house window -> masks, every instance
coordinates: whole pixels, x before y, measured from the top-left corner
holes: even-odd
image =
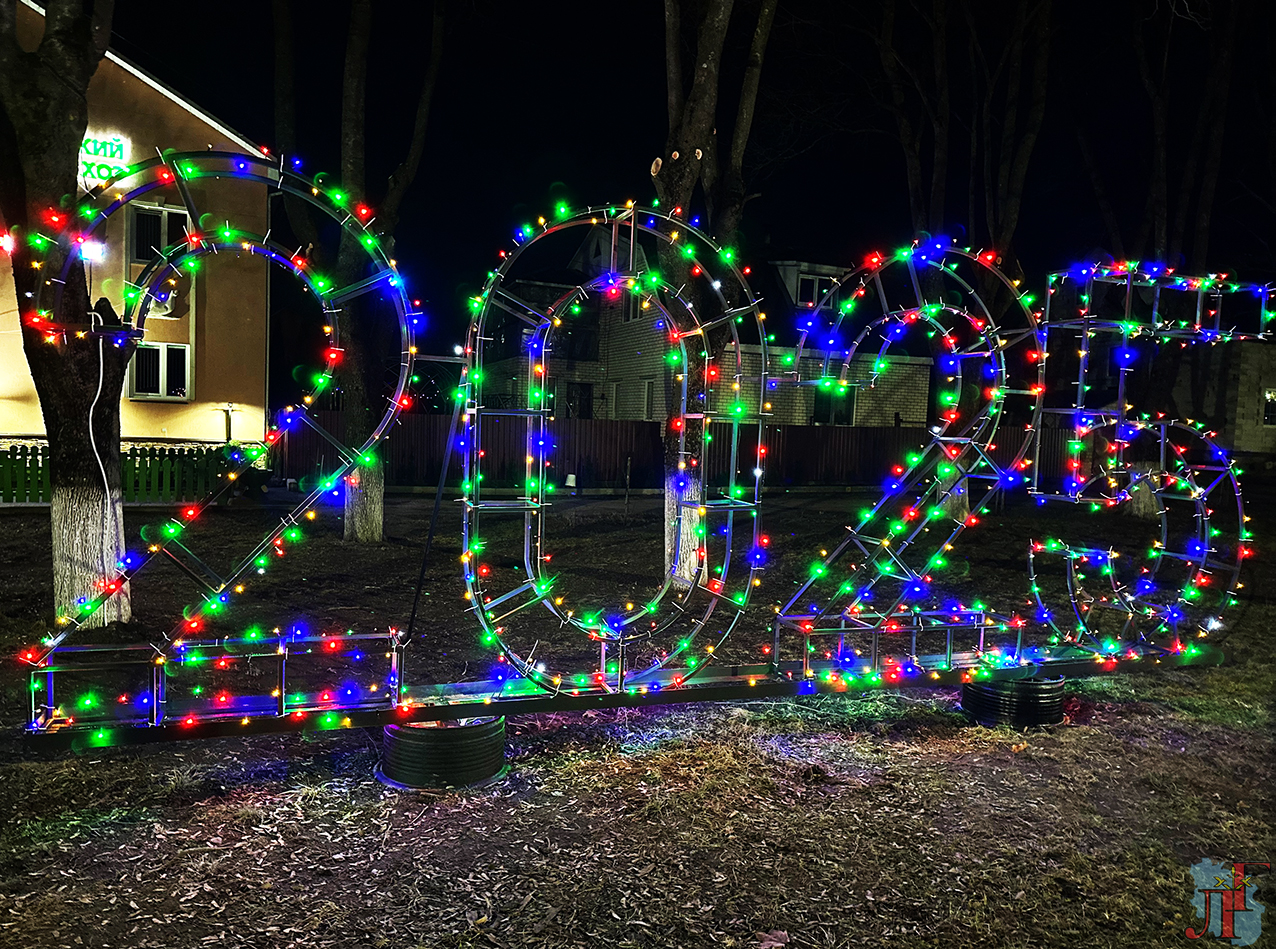
[[[638,321],[642,316],[641,299],[638,295],[631,293],[626,293],[622,295],[621,309],[622,317],[622,322],[627,323]]]
[[[655,416],[654,387],[654,380],[643,380],[643,401],[644,411],[643,418],[647,420],[653,420]]]
[[[144,343],[138,345],[131,363],[129,398],[138,400],[190,401],[188,390],[190,371],[190,345],[177,343]]]
[[[566,386],[566,403],[565,412],[567,418],[593,419],[593,385],[589,383],[568,382]],[[563,405],[557,404],[556,409],[563,412]]]
[[[798,280],[798,293],[797,302],[799,306],[810,308],[818,307],[823,310],[829,310],[834,308],[835,302],[832,292],[834,285],[832,277],[824,277],[808,274],[800,274]]]
[[[1269,388],[1264,391],[1264,403],[1263,424],[1266,426],[1276,426],[1276,389]]]
[[[813,411],[811,420],[812,424],[831,425],[851,425],[854,418],[854,401],[856,390],[852,388],[844,391],[829,392],[816,388],[815,393]]]
[[[147,263],[166,246],[184,242],[186,238],[187,215],[184,210],[164,208],[142,207],[133,207],[130,235],[130,259],[135,263]]]

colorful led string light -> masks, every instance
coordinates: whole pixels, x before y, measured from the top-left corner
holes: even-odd
[[[890,470],[882,497],[812,569],[777,617],[772,673],[780,671],[780,631],[797,630],[805,642],[802,669],[830,691],[935,679],[955,665],[962,681],[1059,658],[1053,647],[1024,643],[1027,619],[973,602],[944,601],[934,590],[955,542],[1001,492],[1027,486],[1039,497],[1106,509],[1126,503],[1138,490],[1152,490],[1163,523],[1172,498],[1190,501],[1196,530],[1182,551],[1168,552],[1169,533],[1133,580],[1113,569],[1119,551],[1052,540],[1031,545],[1027,567],[1040,621],[1071,649],[1081,648],[1107,670],[1120,660],[1197,650],[1179,637],[1179,626],[1213,580],[1222,596],[1197,623],[1201,635],[1218,626],[1218,610],[1235,600],[1240,560],[1252,553],[1234,466],[1201,425],[1091,410],[1078,398],[1070,454],[1076,462],[1086,437],[1111,426],[1113,457],[1093,479],[1070,475],[1063,492],[1047,492],[1036,448],[1046,385],[1047,334],[1033,300],[995,267],[995,253],[957,248],[945,239],[922,241],[886,259],[877,254],[836,280],[827,296],[801,316],[798,347],[768,376],[763,316],[729,249],[719,248],[680,216],[630,206],[556,212],[553,221],[521,226],[474,306],[467,367],[457,394],[466,420],[456,436],[465,461],[463,576],[484,642],[499,652],[494,692],[480,694],[456,684],[429,691],[434,700],[487,702],[520,695],[630,693],[680,686],[702,674],[746,607],[767,547],[758,520],[767,400],[780,384],[841,394],[873,386],[891,367],[890,349],[924,337],[944,378],[938,423],[928,444]],[[669,365],[682,394],[671,424],[684,458],[697,466],[707,455],[688,433],[690,420],[729,425],[729,468],[721,498],[681,498],[677,532],[693,535],[697,558],[692,585],[680,588],[671,575],[646,604],[569,608],[545,546],[542,516],[554,491],[549,387],[555,336],[590,298],[634,295],[667,331]],[[308,719],[316,727],[348,727],[347,710],[414,708],[402,681],[398,632],[311,636],[299,627],[269,635],[254,627],[239,637],[190,639],[228,605],[228,585],[299,539],[295,516],[366,453],[360,451],[242,561],[229,581],[187,612],[163,644],[149,645],[154,687],[116,700],[125,720],[139,723]],[[1260,299],[1260,327],[1269,320],[1273,291],[1213,278],[1182,278],[1160,268],[1120,264],[1079,268],[1078,279],[1211,297],[1188,321],[1101,321],[1083,305],[1078,311],[1084,340],[1099,332],[1120,334],[1116,363],[1126,371],[1143,336],[1183,345],[1253,338],[1221,323],[1221,294],[1253,293]],[[363,641],[386,639],[389,674],[369,687],[348,681],[312,694],[275,689],[268,698],[198,685],[180,697],[164,694],[163,667],[170,662],[230,671],[243,660],[277,655],[282,667],[292,649],[364,657]],[[486,334],[499,311],[526,327],[522,405],[528,459],[512,501],[501,500],[483,484],[482,418],[495,413],[484,396]],[[586,225],[612,229],[613,266],[547,305],[530,304],[514,293],[513,268],[525,251],[556,233]],[[282,167],[248,157],[197,155],[153,161],[148,186],[118,199],[114,211],[140,193],[206,175],[256,178],[344,210],[349,196],[285,179]],[[220,234],[195,235],[154,262],[134,291],[142,309],[174,271],[222,249],[259,254],[294,270],[320,298],[340,296],[284,250],[226,226]],[[551,668],[545,656],[513,647],[510,630],[537,604],[600,649],[598,665],[584,669]],[[507,585],[486,561],[481,523],[512,513],[524,518],[523,579]],[[1046,604],[1037,580],[1037,559],[1046,552],[1062,555],[1077,630],[1065,631]],[[641,233],[680,251],[675,278],[616,258],[617,238],[627,227],[631,251]],[[33,688],[32,727],[95,727],[107,704],[91,693],[66,709],[37,705]],[[1235,488],[1240,524],[1235,545],[1222,545],[1209,496],[1221,483]],[[1183,562],[1189,578],[1178,594],[1156,599],[1145,585],[1167,557]],[[1158,472],[1132,474],[1124,452],[1140,439],[1157,438],[1166,459]],[[180,543],[181,526],[203,508],[196,504],[149,536],[145,560]],[[739,483],[741,424],[758,424],[753,486]],[[761,367],[751,376],[742,359],[740,327],[752,322],[760,342]],[[919,635],[944,636],[948,647],[932,667],[917,657]],[[677,644],[638,666],[636,646],[676,632]],[[1126,618],[1117,636],[1090,624],[1097,603]],[[314,382],[322,389],[340,355],[334,308],[325,368]],[[60,644],[65,632],[26,657],[53,688],[48,648]],[[101,599],[115,594],[140,566],[129,554],[118,576],[104,580]],[[406,375],[414,350],[410,333],[419,315],[402,306]],[[828,663],[812,663],[815,638],[840,637]],[[303,399],[266,438],[271,445],[298,417],[309,423]],[[847,345],[840,338],[859,307],[874,311]],[[999,318],[982,295],[990,288],[1012,300]],[[846,648],[847,636],[873,640],[869,660]],[[127,319],[114,342],[120,346],[141,333],[144,311],[134,330]],[[979,635],[973,651],[957,653],[953,634]],[[818,356],[819,375],[803,377],[803,350]],[[988,631],[1014,633],[1014,646],[984,643]],[[381,430],[406,399],[402,377]],[[969,515],[951,516],[954,496],[969,497]],[[232,461],[246,465],[267,446],[253,446]],[[372,211],[358,204],[348,221],[367,223]],[[738,582],[728,568],[743,555],[748,569]],[[1190,458],[1194,443],[1204,446],[1213,465]],[[38,239],[59,247],[65,233],[56,229]],[[55,340],[74,327],[41,326]],[[1069,275],[1054,276],[1049,301]],[[735,515],[748,516],[748,530],[735,528]],[[709,633],[715,610],[727,619]],[[1220,545],[1236,560],[1220,564]],[[1086,583],[1096,572],[1107,590]],[[196,161],[228,161],[209,170]],[[1152,642],[1169,628],[1170,642]]]
[[[677,686],[703,672],[744,611],[766,553],[757,513],[765,453],[759,421],[767,409],[765,320],[731,250],[718,245],[675,213],[630,204],[574,212],[560,204],[554,218],[516,229],[514,243],[472,305],[475,316],[469,335],[465,425],[458,437],[465,462],[463,576],[484,644],[497,650],[507,668],[496,673],[508,687],[574,693]],[[626,295],[651,316],[658,338],[663,338],[675,390],[670,437],[678,440],[680,472],[674,476],[676,550],[695,552],[696,564],[674,563],[657,590],[637,603],[584,605],[570,600],[552,569],[543,518],[554,492],[552,407],[548,395],[555,366],[554,342],[590,300],[616,301]],[[556,236],[579,229],[607,235],[608,265],[600,275],[566,291],[548,305],[533,304],[518,297],[515,265]],[[554,656],[516,648],[512,641],[523,611],[539,604],[560,623],[599,645],[598,664],[583,669],[559,666]],[[518,484],[499,486],[485,481],[484,440],[493,416],[523,421],[527,463]],[[488,384],[494,358],[488,352],[499,320],[512,320],[524,327],[522,385],[514,408],[497,407],[495,387]],[[507,582],[490,567],[483,527],[488,518],[514,515],[525,520],[520,570]],[[694,495],[693,479],[708,485],[707,454],[690,433],[689,420],[703,423],[704,439],[727,438],[725,484],[714,498]],[[641,236],[662,247],[664,258],[678,262],[668,276],[634,257]],[[742,359],[741,329],[751,326],[760,343],[760,369],[750,371]],[[671,641],[642,661],[635,659],[638,644]],[[757,424],[757,437],[748,449],[741,444],[741,425]],[[515,500],[499,500],[492,488],[515,488]],[[661,674],[676,658],[684,667],[675,677]],[[710,617],[727,615],[712,632]]]
[[[978,521],[1000,492],[1027,487],[1031,448],[1042,403],[1042,388],[1036,383],[1044,339],[1038,327],[1033,298],[995,267],[996,253],[956,247],[947,237],[922,240],[890,257],[873,253],[861,265],[836,278],[822,301],[798,313],[799,340],[792,368],[779,377],[790,386],[871,388],[890,367],[889,350],[913,337],[930,349],[945,380],[939,395],[939,424],[932,428],[928,442],[889,471],[881,498],[862,512],[840,541],[817,559],[793,596],[777,612],[773,655],[781,656],[784,630],[797,632],[803,643],[802,658],[807,674],[819,638],[837,638],[836,647],[825,650],[825,657],[847,668],[880,681],[929,672],[918,663],[918,635],[930,633],[944,636],[942,668],[951,668],[956,654],[955,633],[964,629],[977,639],[974,655],[984,653],[986,628],[1023,630],[1021,617],[995,613],[979,601],[965,603],[940,597],[935,589],[958,538]],[[822,356],[819,377],[802,378],[801,353],[809,346]],[[985,285],[1011,299],[1004,316],[997,318],[979,289]],[[847,637],[868,641],[869,657],[847,644]],[[873,346],[866,373],[856,358]],[[863,326],[848,344],[843,338],[847,326]]]
[[[1145,647],[1182,652],[1186,638],[1201,638],[1222,627],[1221,612],[1235,603],[1243,561],[1254,552],[1239,481],[1240,470],[1204,424],[1142,412],[1131,401],[1129,377],[1139,359],[1162,349],[1265,339],[1275,297],[1271,288],[1226,280],[1226,275],[1183,276],[1162,265],[1121,262],[1084,265],[1051,276],[1044,320],[1052,352],[1078,352],[1076,381],[1041,378],[1054,391],[1076,386],[1069,406],[1048,409],[1072,429],[1062,493],[1034,485],[1039,502],[1062,501],[1096,512],[1124,507],[1140,492],[1150,499],[1159,528],[1147,549],[1100,549],[1053,540],[1030,542],[1029,576],[1040,619],[1064,642],[1082,643],[1102,654],[1137,657]],[[1045,600],[1037,575],[1037,558],[1056,553],[1066,561],[1065,586],[1075,628],[1066,628]],[[1115,398],[1103,406],[1092,405],[1094,351],[1110,356],[1117,374]],[[1160,575],[1167,561],[1181,565],[1182,582],[1167,582]],[[1235,523],[1224,527],[1217,495],[1235,512]],[[1090,472],[1081,469],[1088,438],[1092,457]],[[1098,590],[1084,582],[1097,573],[1101,580]],[[1186,528],[1176,511],[1192,515]],[[1246,319],[1253,325],[1248,332],[1238,327]]]
[[[309,181],[299,174],[300,163],[236,153],[171,153],[127,168],[120,176],[91,190],[79,209],[79,229],[64,211],[46,214],[46,230],[29,235],[33,247],[61,266],[61,277],[44,280],[39,300],[23,320],[53,343],[66,340],[67,333],[101,335],[120,347],[144,336],[147,313],[153,304],[164,300],[174,279],[198,270],[203,257],[225,252],[260,257],[295,274],[318,299],[325,312],[323,367],[314,374],[300,404],[287,407],[261,443],[227,449],[228,468],[218,486],[201,501],[184,504],[172,521],[143,529],[144,551],[124,554],[116,574],[99,581],[99,594],[60,613],[57,628],[39,646],[25,649],[20,657],[33,666],[32,682],[46,690],[46,702],[38,706],[32,689],[32,728],[48,728],[66,711],[53,698],[53,674],[59,655],[75,653],[80,647],[62,647],[63,642],[158,555],[166,554],[207,589],[203,600],[188,607],[162,643],[147,644],[157,668],[170,660],[186,662],[192,648],[226,650],[229,638],[193,644],[187,640],[229,605],[231,595],[244,592],[243,576],[261,572],[290,545],[301,541],[300,523],[315,518],[315,502],[360,464],[367,464],[399,412],[410,403],[409,387],[416,350],[414,335],[424,318],[408,297],[396,267],[371,229],[373,211],[338,189],[321,188],[321,177]],[[182,531],[300,421],[316,430],[338,449],[340,464],[305,496],[227,575],[220,577],[205,568],[181,540]],[[182,241],[159,251],[125,293],[121,326],[104,328],[54,323],[66,275],[113,214],[153,191],[176,190],[191,223]],[[335,287],[302,257],[268,239],[233,228],[229,221],[202,234],[195,228],[199,218],[187,183],[201,179],[241,180],[300,197],[354,235],[368,257],[373,275],[348,287]],[[343,302],[373,289],[383,293],[393,304],[399,326],[400,358],[396,381],[375,431],[356,449],[344,445],[323,430],[306,409],[333,380],[342,355],[339,321]],[[279,654],[315,639],[295,632],[270,638],[249,630],[241,644],[256,654]],[[154,725],[166,714],[161,677],[147,696],[144,718]],[[222,691],[211,697],[203,715],[239,714],[240,703]],[[202,716],[192,709],[184,714],[196,721]],[[386,683],[394,687],[397,678],[392,672]],[[363,634],[373,638],[386,638],[386,634]]]

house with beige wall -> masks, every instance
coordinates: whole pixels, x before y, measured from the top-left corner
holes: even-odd
[[[223,253],[204,258],[197,272],[170,283],[168,298],[151,308],[121,396],[121,431],[124,442],[219,444],[229,439],[260,440],[266,428],[269,313],[268,266],[260,257]],[[80,185],[86,190],[114,177],[122,167],[157,156],[157,150],[262,152],[259,148],[113,52],[106,53],[87,90],[89,122],[81,152]],[[104,297],[122,314],[126,289],[159,250],[184,239],[186,228],[230,223],[235,229],[263,235],[269,230],[267,187],[238,181],[202,179],[190,183],[194,207],[213,221],[191,222],[177,191],[156,190],[112,215],[85,260],[91,301]],[[10,442],[40,440],[46,431],[24,353],[9,256],[0,252],[0,439]],[[25,49],[35,49],[43,32],[43,11],[24,0],[17,7],[18,39]]]

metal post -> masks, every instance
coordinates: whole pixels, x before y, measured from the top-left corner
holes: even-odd
[[[279,693],[277,697],[276,707],[278,716],[282,717],[287,714],[287,695],[286,672],[287,648],[285,644],[278,650],[278,673],[277,680]]]

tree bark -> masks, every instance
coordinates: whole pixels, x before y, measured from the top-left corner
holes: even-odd
[[[24,52],[16,41],[16,12],[13,0],[0,1],[0,218],[17,239],[11,261],[24,350],[44,417],[49,446],[55,609],[60,615],[77,612],[76,602],[95,598],[104,583],[117,577],[123,553],[123,519],[120,501],[120,395],[132,345],[118,345],[86,330],[120,322],[104,299],[91,311],[82,264],[74,263],[58,298],[41,281],[61,271],[70,241],[67,222],[78,195],[79,148],[87,125],[87,88],[109,39],[112,3],[48,0],[43,38],[35,52]],[[82,623],[91,627],[131,617],[126,587]],[[37,299],[51,301],[51,323],[86,327],[85,334],[41,331],[29,323]],[[27,237],[35,231],[57,239],[42,262],[35,258]],[[59,223],[45,215],[59,213]]]
[[[371,0],[353,0],[343,74],[340,153],[342,185],[352,194],[366,194],[366,94],[367,56],[371,27]],[[346,333],[343,357],[344,442],[353,447],[361,444],[373,433],[382,408],[372,404],[380,374],[371,322],[375,319],[368,311],[366,296],[347,301],[342,316]],[[380,456],[375,453],[347,475],[344,496],[344,540],[359,543],[381,543],[383,539],[384,468]],[[343,229],[338,250],[335,280],[339,286],[349,285],[361,278],[366,256],[357,241]]]
[[[433,11],[430,58],[418,100],[408,153],[390,177],[386,193],[377,210],[377,230],[391,247],[397,226],[402,202],[415,178],[424,152],[425,138],[434,95],[443,58],[445,18],[445,0],[435,0]]]
[[[723,243],[733,244],[737,242],[742,213],[748,199],[743,172],[743,163],[752,128],[764,57],[777,6],[779,0],[762,0],[746,64],[728,160],[716,198],[713,222],[715,233]]]
[[[1076,134],[1080,153],[1090,178],[1096,201],[1108,235],[1112,251],[1118,259],[1125,259],[1125,252],[1118,221],[1113,207],[1084,131],[1078,127]]]
[[[1172,8],[1165,25],[1164,42],[1160,50],[1160,75],[1153,74],[1143,29],[1143,20],[1136,18],[1133,27],[1133,45],[1141,81],[1149,98],[1152,129],[1151,170],[1143,225],[1133,247],[1134,253],[1141,256],[1146,252],[1149,236],[1152,241],[1152,252],[1154,260],[1164,260],[1168,249],[1168,146],[1169,62],[1175,15]]]
[[[922,181],[921,134],[915,127],[909,112],[901,58],[895,48],[894,38],[897,12],[897,0],[885,0],[882,6],[882,19],[878,39],[879,55],[890,93],[890,108],[895,120],[900,144],[903,152],[911,218],[914,231],[919,233],[926,229],[929,219],[926,208]]]
[[[341,438],[352,447],[358,447],[372,434],[385,409],[379,402],[383,368],[378,355],[384,350],[383,328],[369,295],[348,300],[342,314],[344,348],[341,373],[344,425]],[[352,0],[342,82],[340,141],[341,182],[350,195],[366,195],[366,128],[367,60],[371,34],[371,0]],[[424,152],[427,127],[442,61],[445,19],[445,0],[434,0],[430,54],[417,103],[408,151],[388,179],[386,192],[371,224],[390,253],[403,201],[418,172]],[[374,452],[348,475],[344,497],[344,539],[358,543],[380,543],[383,539],[384,464]],[[291,14],[289,0],[274,0],[276,64],[275,83],[276,132],[279,148],[289,153],[295,146],[295,97]],[[304,202],[285,198],[290,224],[298,239],[310,247],[311,258],[332,261],[336,285],[345,287],[363,277],[367,258],[359,243],[343,230],[336,252],[322,247],[314,218]]]
[[[283,156],[294,155],[297,149],[295,107],[295,64],[291,7],[291,0],[273,0],[274,56],[274,108],[276,147]],[[317,227],[307,204],[301,198],[285,194],[283,201],[289,224],[309,259],[318,262],[323,260],[322,247]]]
[[[678,0],[666,0],[666,68],[668,84],[676,82],[676,89],[667,90],[667,103],[671,111],[665,153],[653,166],[653,183],[662,206],[672,211],[679,208],[690,218],[690,205],[708,156],[716,162],[715,117],[719,93],[721,57],[734,0],[709,0],[697,34],[695,67],[689,90],[684,95],[680,53],[681,10]],[[685,549],[688,536],[693,538],[700,521],[696,507],[684,508],[681,533],[675,515],[679,499],[673,481],[679,473],[678,463],[702,456],[703,436],[699,425],[688,425],[685,435],[686,456],[679,449],[679,431],[671,424],[675,416],[670,402],[664,437],[665,493],[665,557],[667,570],[674,570],[675,552]],[[671,248],[661,246],[660,262],[664,273],[674,273],[681,262]],[[698,473],[687,468],[685,499],[702,497]],[[694,575],[685,558],[679,560],[676,579],[688,584]],[[685,374],[697,371],[693,362],[680,368]],[[676,116],[672,112],[678,102],[682,105]]]
[[[1195,272],[1203,272],[1207,266],[1211,217],[1222,161],[1223,139],[1231,80],[1235,43],[1241,0],[1232,0],[1220,29],[1215,33],[1214,53],[1208,93],[1212,114],[1207,136],[1207,142],[1195,223],[1190,263]]]
[[[946,225],[946,196],[951,118],[951,98],[948,75],[948,11],[947,0],[933,0],[931,30],[936,103],[932,120],[932,175],[928,227],[932,234],[942,232]]]

